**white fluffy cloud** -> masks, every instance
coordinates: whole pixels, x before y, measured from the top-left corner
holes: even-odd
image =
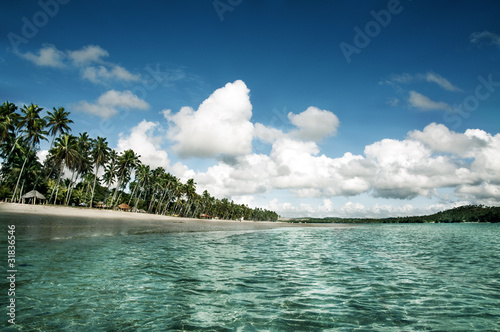
[[[433,110],[452,110],[452,107],[446,103],[441,101],[438,102],[434,101],[427,97],[415,91],[410,91],[409,97],[408,101],[410,106],[426,111]]]
[[[139,155],[141,162],[154,168],[161,167],[168,170],[170,163],[167,152],[161,149],[162,135],[155,136],[155,131],[160,129],[158,123],[143,120],[136,126],[131,129],[128,135],[121,134],[117,146],[116,150],[120,152],[131,149]]]
[[[336,135],[339,124],[339,118],[333,113],[326,110],[321,110],[313,106],[311,106],[305,111],[299,114],[288,113],[288,117],[292,124],[294,124],[298,129],[292,133],[302,139],[315,141],[319,141],[328,136]]]
[[[181,157],[214,157],[220,155],[243,155],[251,152],[254,127],[250,120],[252,113],[252,107],[249,96],[250,91],[243,81],[238,80],[233,83],[229,83],[217,90],[195,110],[189,107],[184,107],[177,113],[173,114],[169,111],[165,111],[164,115],[170,123],[169,138],[175,142],[174,149]]]
[[[106,119],[118,114],[120,109],[131,110],[145,110],[149,108],[149,104],[135,95],[130,90],[123,91],[109,90],[100,96],[93,104],[86,101],[82,101],[75,105],[74,106],[75,109],[86,113],[98,116],[102,118]]]
[[[500,204],[500,134],[492,135],[482,130],[470,129],[462,133],[452,131],[442,124],[431,123],[421,130],[409,131],[405,140],[384,139],[365,146],[364,154],[358,155],[347,152],[342,157],[332,158],[322,154],[317,141],[334,134],[338,127],[338,119],[333,113],[312,107],[299,114],[289,114],[289,120],[296,128],[287,132],[257,123],[253,125],[250,121],[252,110],[248,89],[242,81],[235,81],[217,90],[195,110],[185,106],[174,114],[169,110],[162,112],[169,123],[168,138],[174,142],[173,150],[182,157],[209,157],[215,160],[212,165],[199,172],[179,162],[167,169],[183,181],[194,177],[199,192],[206,190],[218,198],[226,197],[243,202],[262,202],[262,197],[277,192],[284,193],[302,203],[281,203],[277,200],[263,202],[280,213],[302,215],[322,214],[370,216],[407,215],[435,212],[440,209],[452,207],[456,202],[467,203]],[[168,165],[168,156],[162,152],[155,130],[159,129],[159,124],[143,121],[119,141],[119,149],[134,148],[152,167]],[[405,200],[409,203],[391,208],[392,204],[367,206],[355,201],[335,206],[336,196],[342,199],[360,197],[398,201]],[[96,105],[130,105],[130,100],[115,92],[100,97]],[[252,138],[257,138],[270,145],[266,153],[252,153]],[[411,205],[414,199],[433,201],[432,208],[427,209]],[[443,205],[436,206],[435,201],[441,201]]]
[[[252,154],[238,156],[229,163],[222,161],[203,172],[191,173],[199,185],[221,197],[229,197],[241,195],[257,195],[278,190],[284,190],[304,199],[309,198],[318,198],[327,199],[338,196],[351,197],[361,195],[369,195],[373,197],[389,199],[409,200],[420,197],[447,199],[450,203],[459,199],[466,202],[500,204],[500,134],[493,136],[481,130],[468,130],[464,133],[453,132],[443,125],[432,123],[420,131],[411,131],[405,140],[384,139],[365,147],[364,155],[354,155],[349,152],[338,158],[331,158],[321,154],[316,142],[300,140],[286,135],[274,135],[270,155]],[[377,210],[372,207],[356,211],[365,215],[380,216],[391,212],[387,206]],[[407,209],[392,211],[395,215],[404,215],[407,210],[408,215],[417,212],[419,208],[408,205]],[[439,190],[452,191],[456,198],[449,198],[448,194],[441,194]],[[308,211],[303,206],[291,210]]]
[[[432,149],[432,151],[439,153],[448,153],[455,154],[462,157],[469,158],[475,157],[474,156],[475,151],[487,145],[487,137],[484,137],[486,133],[482,131],[482,136],[478,133],[474,134],[474,131],[468,131],[464,134],[462,134],[450,131],[447,127],[441,124],[433,123],[425,127],[423,131],[416,130],[409,133],[408,137],[421,142]]]

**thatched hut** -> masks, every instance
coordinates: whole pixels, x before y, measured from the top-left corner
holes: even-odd
[[[23,204],[25,201],[25,199],[32,199],[32,203],[36,205],[36,201],[37,197],[39,200],[46,200],[45,196],[39,192],[35,190],[33,190],[29,192],[22,196]]]
[[[131,208],[128,204],[124,203],[123,203],[119,205],[118,208],[119,209],[125,211],[129,211]]]
[[[94,206],[97,208],[107,208],[107,206],[108,205],[104,204],[105,203],[101,201],[99,202]]]

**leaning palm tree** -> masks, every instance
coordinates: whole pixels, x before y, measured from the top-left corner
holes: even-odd
[[[49,128],[48,134],[52,136],[52,139],[49,150],[52,148],[55,139],[58,134],[61,135],[64,133],[68,133],[72,130],[70,129],[69,124],[74,122],[68,118],[70,112],[66,111],[62,106],[57,109],[54,107],[52,112],[49,111],[47,116],[44,117],[47,123],[47,127]]]
[[[139,156],[135,154],[133,150],[130,149],[123,152],[123,154],[119,157],[118,162],[118,167],[117,174],[118,182],[113,195],[111,202],[111,207],[114,204],[119,190],[123,185],[124,181],[131,172],[135,168],[139,161]]]
[[[57,200],[60,182],[63,172],[64,168],[74,169],[78,162],[81,157],[79,151],[76,137],[72,135],[66,133],[61,136],[57,138],[54,146],[49,152],[52,158],[60,164],[60,171],[58,175],[57,183],[52,192],[51,199],[55,189],[56,191],[54,201],[54,205]]]
[[[25,158],[13,193],[12,200],[14,200],[15,195],[27,161],[29,153],[35,146],[39,144],[41,140],[45,140],[46,139],[44,135],[47,133],[44,129],[46,124],[44,119],[40,117],[39,113],[44,109],[39,107],[36,105],[32,104],[29,106],[25,106],[21,109],[22,115],[18,124],[22,137],[26,142],[29,148],[29,150]]]
[[[107,141],[106,143],[106,138],[101,137],[97,137],[97,139],[93,140],[92,144],[91,157],[94,164],[94,178],[90,203],[90,208],[92,207],[95,190],[95,187],[97,179],[97,175],[100,167],[105,165],[107,163],[110,153],[111,149],[109,147]]]

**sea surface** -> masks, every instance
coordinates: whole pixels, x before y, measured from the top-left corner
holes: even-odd
[[[16,247],[16,324],[10,330],[33,331],[500,331],[500,224],[385,224],[381,225],[360,225],[335,228],[294,228],[246,231],[93,236],[91,229],[87,236],[61,239],[23,239],[20,233]],[[7,326],[6,308],[3,304],[2,326]],[[8,286],[3,279],[4,295]],[[7,245],[2,239],[2,249]]]

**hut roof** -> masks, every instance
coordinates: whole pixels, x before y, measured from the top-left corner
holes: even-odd
[[[117,207],[124,210],[127,210],[131,208],[128,204],[124,203],[121,204]]]
[[[34,197],[38,199],[42,199],[42,200],[46,199],[44,195],[39,192],[35,190],[33,190],[29,192],[22,196],[22,198],[32,198]]]

